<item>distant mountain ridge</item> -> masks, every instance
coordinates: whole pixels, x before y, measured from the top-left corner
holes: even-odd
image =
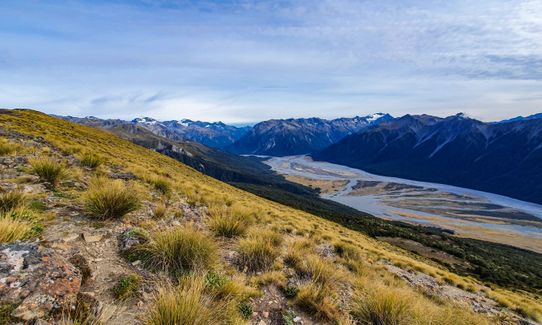
[[[508,119],[498,122],[496,123],[504,123],[520,121],[527,120],[538,119],[542,119],[542,113],[539,113],[535,114],[527,116],[518,116],[514,118]]]
[[[374,173],[418,180],[442,183],[477,189],[538,203],[542,203],[542,118],[522,119],[501,123],[486,123],[459,115],[442,118],[425,115],[408,115],[365,128],[358,133],[350,135],[311,156],[315,159],[336,163],[362,169]]]
[[[347,135],[355,133],[370,125],[375,125],[394,118],[388,114],[381,113],[377,113],[372,115],[362,117],[344,118],[329,120],[318,118],[308,118],[273,120],[265,121],[257,124],[252,128],[242,137],[226,149],[231,152],[239,154],[247,154],[281,156],[304,154],[315,152],[321,150],[330,145],[340,140]]]
[[[230,145],[246,133],[251,127],[237,127],[225,124],[221,122],[210,122],[194,121],[187,119],[177,120],[161,121],[148,117],[136,118],[130,121],[115,119],[101,119],[91,116],[82,118],[67,116],[62,118],[75,122],[97,127],[105,128],[109,128],[124,124],[138,125],[157,135],[176,141],[191,141],[199,143],[212,148],[222,149]]]

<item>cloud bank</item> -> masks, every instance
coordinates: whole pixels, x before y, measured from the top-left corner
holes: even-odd
[[[351,116],[383,111],[396,115],[409,113],[452,114],[461,111],[484,120],[494,120],[542,111],[542,4],[539,0],[423,1],[304,0],[292,1],[227,0],[223,1],[89,1],[72,0],[68,2],[9,0],[0,2],[0,107],[31,107],[51,113],[125,118],[146,115],[162,119],[186,118],[230,122],[250,122],[273,118],[318,116],[325,117]]]

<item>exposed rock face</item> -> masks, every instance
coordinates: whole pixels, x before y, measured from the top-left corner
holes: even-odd
[[[57,311],[70,310],[75,304],[80,289],[82,278],[79,270],[60,255],[49,249],[45,249],[30,243],[13,243],[0,245],[0,301],[5,304],[11,304],[17,306],[11,315],[23,321],[29,321],[47,318]]]

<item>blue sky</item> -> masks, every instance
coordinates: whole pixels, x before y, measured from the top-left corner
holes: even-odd
[[[187,118],[235,123],[251,122],[273,118],[318,116],[328,118],[369,114],[382,111],[396,115],[426,113],[442,116],[462,112],[483,120],[495,120],[542,111],[542,0],[458,1],[400,0],[394,1],[329,0],[267,1],[258,0],[196,1],[104,1],[2,0],[0,8],[0,107],[32,107],[49,113],[120,118],[150,116],[160,119]]]

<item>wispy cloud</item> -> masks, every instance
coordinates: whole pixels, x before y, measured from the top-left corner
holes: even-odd
[[[395,114],[423,112],[441,115],[461,111],[489,120],[542,110],[542,4],[539,0],[428,1],[420,0],[394,1],[332,0],[263,1],[259,0],[197,1],[180,0],[176,1],[90,1],[76,0],[65,3],[49,0],[40,1],[8,0],[0,4],[0,106],[30,106],[54,113],[128,118],[144,114],[164,118],[187,118],[241,122],[289,116],[318,116],[331,117],[386,111]]]

